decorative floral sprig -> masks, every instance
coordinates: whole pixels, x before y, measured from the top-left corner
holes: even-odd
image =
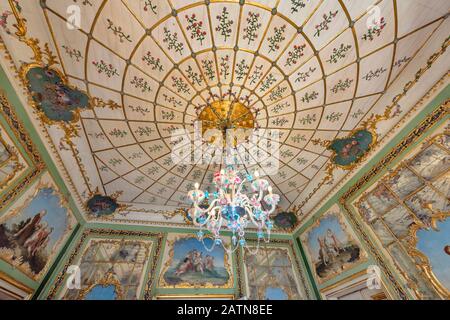
[[[350,87],[353,81],[353,79],[350,79],[348,78],[343,81],[344,80],[339,80],[337,84],[334,85],[331,89],[332,92],[336,94],[337,93],[340,91],[344,92],[345,91]]]
[[[373,20],[372,25],[372,26],[368,28],[368,31],[360,38],[363,40],[367,40],[371,41],[374,40],[375,36],[377,37],[380,36],[381,33],[384,28],[385,28],[386,24],[384,17],[381,17],[379,21]]]
[[[247,64],[245,59],[243,59],[238,63],[236,65],[236,71],[235,69],[236,76],[236,80],[240,81],[244,79],[244,78],[247,74],[249,70],[250,66]]]
[[[319,37],[320,37],[321,32],[329,29],[329,25],[334,17],[337,15],[338,11],[337,9],[335,12],[330,11],[328,14],[324,14],[322,18],[324,20],[317,25],[315,25],[316,32],[315,32],[314,36]]]
[[[291,140],[295,143],[299,143],[307,141],[306,136],[303,134],[298,134],[296,135],[291,137]]]
[[[144,116],[150,112],[150,109],[146,107],[145,108],[141,106],[134,107],[136,106],[129,105],[129,107],[132,111],[133,112],[139,113],[143,116]]]
[[[351,116],[354,120],[355,119],[365,114],[364,113],[361,109],[358,109],[358,110],[352,113]]]
[[[311,67],[307,70],[309,71],[302,72],[298,72],[297,74],[297,78],[293,81],[296,82],[306,82],[309,77],[316,71],[316,68]]]
[[[113,130],[109,132],[110,135],[115,137],[118,138],[123,138],[127,136],[128,132],[124,130],[121,130],[117,128],[114,128]]]
[[[170,111],[170,112],[162,110],[161,113],[162,111],[162,119],[167,120],[173,120],[175,119],[175,115],[174,111]]]
[[[268,99],[272,102],[274,102],[282,98],[283,98],[283,93],[289,88],[286,86],[279,86],[273,90],[272,89],[270,93]]]
[[[291,13],[294,13],[299,12],[299,8],[303,8],[307,5],[301,0],[290,0],[291,2]]]
[[[170,104],[172,104],[172,107],[180,107],[182,106],[182,102],[177,100],[176,98],[172,96],[168,96],[168,95],[164,93],[163,95],[164,99],[164,101]]]
[[[188,85],[184,80],[182,77],[178,77],[172,76],[172,80],[173,82],[172,87],[176,88],[177,92],[180,93],[185,93],[190,94],[190,89]]]
[[[112,64],[108,64],[106,63],[102,60],[98,61],[100,62],[94,61],[92,62],[95,67],[97,68],[97,72],[100,74],[104,73],[110,78],[113,76],[118,76],[119,74],[116,68],[114,68]]]
[[[311,116],[310,114],[307,114],[306,116],[300,119],[299,120],[300,123],[304,125],[307,124],[312,124],[312,123],[317,121],[316,113]]]
[[[219,22],[219,24],[216,28],[215,30],[220,33],[220,35],[224,37],[224,41],[226,42],[227,40],[231,35],[232,31],[231,26],[232,26],[234,22],[229,18],[229,13],[227,7],[223,7],[221,15],[217,15],[216,18]]]
[[[230,58],[229,55],[227,55],[225,56],[220,58],[221,61],[219,65],[220,69],[219,73],[224,79],[225,81],[227,78],[230,74],[230,67],[229,62]]]
[[[259,92],[260,91],[262,93],[269,89],[270,88],[272,84],[276,82],[276,79],[272,73],[271,73],[262,81]]]
[[[160,58],[157,58],[153,57],[150,51],[148,51],[145,56],[142,57],[142,60],[147,63],[147,65],[152,67],[152,70],[156,70],[161,72],[165,70],[164,69],[161,63]]]
[[[394,67],[398,67],[399,68],[405,63],[409,62],[411,59],[411,57],[409,57],[403,56],[403,57],[398,59],[398,60],[395,61],[394,66]]]
[[[145,135],[146,136],[151,136],[151,135],[154,131],[151,127],[145,126],[146,127],[139,126],[134,132],[141,137]]]
[[[120,44],[121,42],[122,44],[125,40],[131,43],[132,42],[131,37],[130,35],[126,35],[122,30],[122,27],[120,26],[116,26],[112,20],[108,19],[107,18],[108,26],[107,30],[112,30],[113,34],[119,37]]]
[[[134,88],[140,88],[144,94],[145,91],[146,92],[151,92],[152,90],[152,89],[146,80],[143,79],[145,78],[134,76],[133,81],[132,79],[130,83],[136,87]]]
[[[246,20],[247,21],[247,25],[243,30],[244,34],[243,38],[244,40],[248,40],[248,44],[250,45],[250,43],[256,40],[258,36],[257,33],[258,29],[263,25],[259,22],[260,14],[249,11],[248,16]]]
[[[83,60],[83,56],[80,50],[79,50],[72,48],[71,47],[66,45],[62,45],[62,47],[67,55],[72,59],[75,58],[75,59],[78,63],[82,58]]]
[[[161,151],[163,148],[163,146],[158,144],[153,146],[148,147],[148,151],[151,153]]]
[[[302,102],[304,103],[308,103],[316,99],[318,96],[319,95],[318,92],[314,91],[313,91],[310,93],[306,92],[304,96],[301,99]]]
[[[338,122],[341,117],[342,117],[343,113],[339,112],[334,112],[334,111],[332,112],[326,116],[326,120],[327,120],[332,123],[336,122],[337,120]]]
[[[157,12],[157,5],[153,5],[152,0],[145,0],[144,3],[144,11],[148,11],[150,9],[156,16]]]
[[[279,126],[283,127],[283,126],[290,121],[283,117],[278,117],[272,120],[272,125]]]
[[[331,64],[333,63],[335,64],[340,60],[346,57],[347,53],[352,47],[351,45],[344,45],[343,43],[338,47],[333,49],[332,54],[331,54],[329,59],[327,60],[326,61]]]
[[[205,71],[205,75],[209,78],[210,81],[213,81],[215,78],[215,73],[213,67],[213,61],[208,59],[205,59],[201,61],[203,67]]]
[[[201,46],[202,45],[207,33],[202,29],[203,27],[203,21],[198,21],[196,16],[195,13],[190,16],[186,15],[185,14],[186,21],[187,19],[188,25],[187,30],[191,32],[191,39],[194,39],[200,42]]]
[[[281,27],[274,27],[274,34],[266,40],[270,41],[269,42],[269,53],[272,52],[279,50],[280,46],[280,43],[285,40],[285,38],[284,34],[286,29],[286,25],[282,25]]]
[[[276,105],[271,108],[271,111],[276,114],[277,114],[286,108],[290,107],[290,103],[286,101],[285,102],[276,104]]]
[[[292,151],[288,149],[287,149],[285,150],[284,150],[280,152],[280,156],[283,158],[293,157],[294,155]]]
[[[304,54],[303,52],[306,46],[306,44],[302,44],[304,45],[294,45],[293,50],[289,51],[288,53],[288,57],[285,64],[285,67],[295,65]]]
[[[113,158],[108,161],[108,162],[111,166],[116,167],[116,166],[121,164],[122,163],[122,159],[118,158]]]
[[[166,27],[163,28],[164,35],[163,42],[168,44],[168,50],[172,50],[173,49],[181,55],[183,54],[184,47],[183,43],[179,42],[178,38],[178,34],[176,32],[172,34],[172,32]]]
[[[375,71],[371,70],[366,74],[362,77],[367,81],[371,81],[373,78],[377,78],[381,76],[381,74],[382,74],[388,70],[383,67],[379,67],[381,68],[377,68]]]
[[[261,78],[263,74],[262,71],[263,65],[259,65],[261,66],[255,66],[255,70],[254,71],[250,77],[250,85],[252,85],[258,82]]]
[[[198,72],[195,72],[192,67],[192,66],[189,65],[187,69],[184,71],[187,73],[187,77],[191,82],[192,85],[199,85],[199,87],[202,83],[202,79]]]

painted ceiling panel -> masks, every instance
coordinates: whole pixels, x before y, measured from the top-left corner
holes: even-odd
[[[112,100],[118,107],[83,110],[78,124],[80,137],[73,140],[72,149],[84,151],[73,155],[68,147],[56,149],[69,171],[80,199],[85,202],[95,190],[107,195],[117,195],[118,201],[132,208],[131,223],[139,211],[145,212],[145,221],[161,221],[160,213],[188,207],[185,194],[197,181],[206,189],[211,188],[212,174],[221,167],[210,162],[201,163],[199,159],[190,164],[174,164],[170,152],[179,148],[177,139],[187,134],[175,132],[178,128],[193,132],[193,123],[206,107],[217,101],[228,100],[239,101],[248,109],[260,129],[280,129],[279,170],[269,177],[275,189],[282,193],[281,210],[297,209],[299,214],[308,214],[342,179],[349,178],[349,172],[336,165],[329,177],[335,154],[328,148],[335,139],[349,137],[375,114],[383,114],[392,99],[417,70],[409,64],[416,59],[416,54],[431,45],[427,40],[434,35],[442,42],[441,31],[447,21],[442,13],[450,9],[449,1],[430,1],[414,0],[414,6],[407,0],[359,1],[284,1],[276,0],[234,1],[136,0],[108,1],[35,0],[14,2],[21,5],[20,13],[27,19],[29,33],[43,44],[48,43],[69,83],[104,101]],[[0,8],[6,15],[0,33],[16,67],[23,61],[30,61],[31,53],[12,32],[14,16],[4,0]],[[81,11],[80,29],[68,28],[73,4]],[[60,146],[63,132],[53,128],[50,142]],[[194,148],[208,154],[208,145],[204,141]],[[390,118],[390,128],[402,121],[400,116]],[[245,172],[261,166],[250,164],[240,168]],[[264,159],[265,150],[251,157]],[[120,222],[128,221],[125,214],[120,216]]]

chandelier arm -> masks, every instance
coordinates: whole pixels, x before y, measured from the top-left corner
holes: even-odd
[[[252,222],[253,223],[259,228],[261,227],[258,223],[253,217],[253,216],[252,212],[248,206],[246,206],[245,209],[247,212],[249,217]]]
[[[243,179],[241,183],[239,185],[237,191],[237,193],[241,193],[242,188],[244,184],[247,180],[248,179]]]
[[[195,226],[200,226],[202,227],[206,225],[214,214],[209,214],[204,222],[205,223],[198,223],[196,217],[194,217],[193,222]],[[203,211],[201,208],[199,208],[202,213],[206,213],[213,212],[220,209],[220,208],[221,207],[217,206],[211,209],[207,209]]]
[[[217,201],[218,203],[218,199],[214,199],[211,203],[209,207],[205,209],[200,208],[198,204],[200,203],[197,201],[194,202],[194,206],[196,210],[201,212],[202,213],[206,213],[211,210],[214,206]]]
[[[268,210],[263,211],[265,210],[262,211],[268,216],[274,212],[276,208],[276,206],[272,204],[270,204],[270,209]]]

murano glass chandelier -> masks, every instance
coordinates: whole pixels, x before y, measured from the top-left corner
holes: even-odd
[[[229,254],[240,247],[247,247],[245,236],[246,228],[256,228],[257,247],[254,251],[248,250],[256,255],[261,241],[269,242],[271,230],[273,226],[270,216],[275,210],[280,199],[279,195],[272,193],[272,188],[267,180],[261,178],[256,170],[253,175],[247,174],[245,178],[240,177],[233,166],[229,166],[214,174],[213,180],[216,190],[213,194],[199,189],[199,184],[195,183],[195,189],[188,193],[189,198],[193,202],[193,206],[189,213],[195,226],[200,227],[197,236],[208,251],[212,251],[216,245],[222,245]],[[221,235],[222,230],[230,231],[231,237],[231,244],[226,246]],[[213,239],[213,245],[208,248],[205,244],[205,229],[210,232]],[[251,192],[246,195],[244,185],[250,183]]]

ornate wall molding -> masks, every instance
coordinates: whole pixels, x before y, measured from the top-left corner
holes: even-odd
[[[267,246],[276,248],[278,246],[284,246],[289,248],[292,255],[293,260],[295,261],[295,265],[300,282],[304,290],[307,300],[314,300],[315,297],[311,290],[311,287],[306,279],[307,277],[305,274],[306,271],[304,267],[301,266],[300,259],[297,254],[295,247],[294,240],[276,239],[271,239],[270,244]],[[244,262],[244,256],[240,250],[238,250],[238,261],[241,268],[245,269]],[[245,289],[244,290],[245,285],[242,281],[241,295],[244,295]],[[249,245],[256,244],[256,241],[248,240]]]
[[[0,211],[4,208],[24,190],[42,173],[46,166],[30,137],[18,117],[4,92],[0,91],[0,113],[9,125],[14,134],[25,150],[32,162],[32,168],[30,172],[19,180],[17,184],[0,198]]]
[[[368,172],[362,177],[341,197],[339,201],[350,221],[363,240],[368,250],[377,263],[381,268],[400,299],[409,299],[403,287],[397,280],[384,258],[381,254],[365,231],[359,219],[355,216],[350,208],[350,200],[368,183],[377,175],[390,165],[401,153],[410,147],[414,143],[419,140],[422,135],[435,124],[449,114],[449,110],[450,100],[447,100],[437,108],[398,144],[378,163]]]
[[[159,233],[123,230],[103,229],[85,229],[82,233],[76,245],[72,250],[70,255],[67,259],[62,269],[56,278],[46,298],[47,300],[51,300],[55,298],[65,279],[66,273],[69,266],[72,265],[75,260],[81,252],[87,241],[90,237],[101,236],[124,237],[139,237],[152,238],[156,239],[155,244],[154,256],[151,258],[151,262],[147,272],[148,274],[148,279],[145,288],[144,299],[151,299],[152,296],[154,279],[156,275],[156,268],[162,246],[163,234]]]

